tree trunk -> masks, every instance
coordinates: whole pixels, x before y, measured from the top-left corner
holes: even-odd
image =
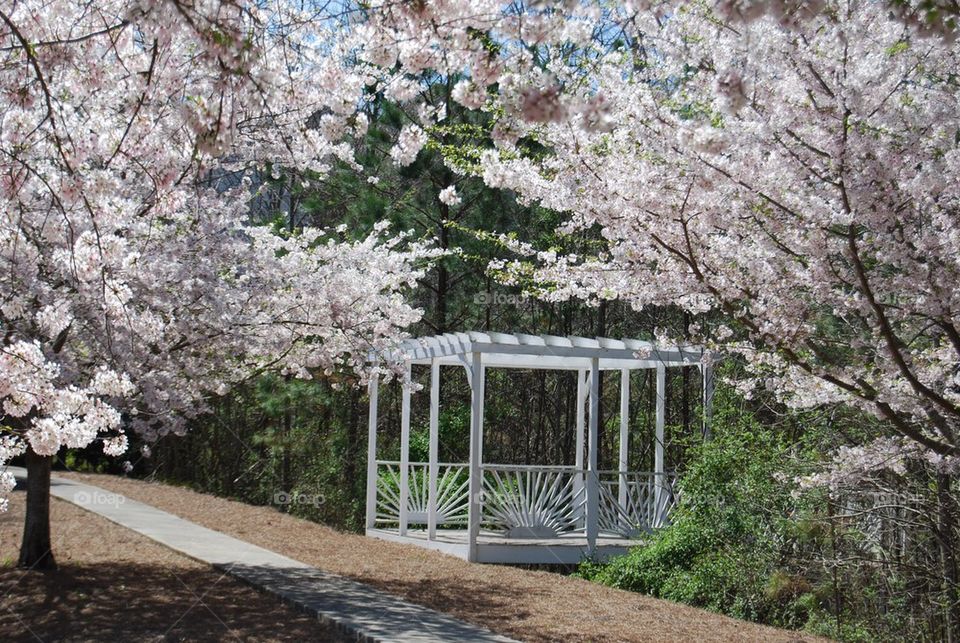
[[[50,542],[50,481],[53,456],[39,456],[28,448],[26,458],[28,475],[26,513],[23,536],[18,565],[23,568],[39,570],[50,570],[57,569]]]
[[[684,436],[690,436],[690,391],[691,373],[692,367],[685,366],[681,368],[682,380],[681,413],[681,420]],[[683,314],[683,321],[684,337],[685,341],[689,341],[690,337],[690,315],[686,310]]]

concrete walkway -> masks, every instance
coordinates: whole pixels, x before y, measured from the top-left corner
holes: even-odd
[[[393,641],[402,642],[457,641],[507,642],[512,640],[439,612],[407,602],[363,584],[331,574],[268,550],[203,527],[152,507],[98,487],[54,476],[51,482],[51,495],[99,515],[117,524],[130,529],[189,557],[208,564],[264,592],[277,596],[285,602],[362,641]],[[7,467],[18,479],[26,477],[26,469]]]

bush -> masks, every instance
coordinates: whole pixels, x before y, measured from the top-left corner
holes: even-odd
[[[586,563],[577,571],[580,576],[615,587],[635,591],[716,611],[740,618],[770,623],[804,625],[812,600],[800,600],[813,589],[809,580],[781,568],[795,537],[792,522],[798,502],[791,494],[794,489],[789,469],[792,454],[789,446],[775,433],[728,405],[726,412],[719,410],[714,424],[719,428],[711,441],[694,446],[690,466],[681,478],[679,501],[670,526],[650,535],[642,545],[606,564]]]
[[[789,436],[802,432],[790,425],[777,427],[761,424],[753,413],[739,407],[726,390],[718,395],[713,440],[691,446],[689,465],[681,474],[679,499],[671,525],[647,536],[637,548],[604,564],[589,562],[580,565],[578,576],[611,586],[680,602],[740,618],[787,628],[799,629],[845,641],[917,640],[918,628],[910,604],[911,591],[898,576],[879,566],[837,566],[844,556],[858,555],[856,525],[829,521],[829,503],[821,491],[799,494],[794,479],[817,464],[818,450],[812,441],[792,442]],[[802,426],[810,437],[828,433],[833,427],[813,419]],[[798,414],[792,421],[803,424],[807,418]],[[812,444],[806,451],[798,444]]]

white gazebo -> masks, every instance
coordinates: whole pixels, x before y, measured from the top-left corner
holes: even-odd
[[[366,535],[438,550],[472,561],[492,563],[573,564],[588,556],[599,559],[625,552],[637,536],[664,525],[675,500],[675,475],[664,467],[665,368],[697,365],[702,373],[703,431],[707,433],[714,379],[703,349],[692,346],[660,346],[640,340],[470,332],[407,340],[395,354],[371,354],[371,361],[403,362],[407,378],[402,390],[400,461],[377,460],[378,382],[374,378],[369,385],[369,435],[366,504]],[[489,368],[568,370],[577,372],[575,464],[566,466],[508,465],[483,461],[485,371]],[[442,366],[465,367],[471,394],[469,463],[438,463],[438,433],[440,398],[440,375]],[[638,369],[656,369],[656,415],[653,471],[628,471],[629,372]],[[621,373],[619,456],[616,470],[598,470],[599,372],[603,370]],[[431,366],[428,463],[409,461],[411,388],[409,384],[412,364]]]

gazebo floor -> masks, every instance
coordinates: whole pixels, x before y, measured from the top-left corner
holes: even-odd
[[[562,534],[554,538],[545,539],[525,538],[508,538],[495,532],[482,531],[478,537],[476,562],[510,564],[576,564],[588,557],[586,537],[581,533]],[[468,531],[464,529],[438,529],[435,540],[429,540],[425,529],[408,529],[406,535],[401,536],[396,528],[375,528],[366,530],[366,536],[435,550],[464,559],[468,559]],[[613,556],[624,554],[640,542],[636,539],[630,539],[614,534],[599,534],[592,559],[603,560]]]

